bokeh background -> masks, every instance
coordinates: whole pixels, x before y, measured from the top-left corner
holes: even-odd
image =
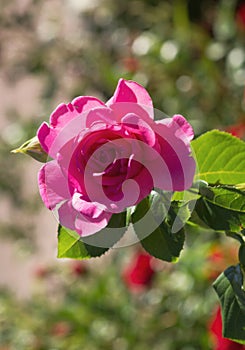
[[[83,262],[56,259],[56,237],[57,223],[51,212],[44,208],[38,195],[37,174],[41,164],[24,156],[10,154],[10,150],[32,137],[43,120],[48,120],[50,113],[60,102],[68,102],[78,95],[93,95],[105,101],[111,96],[120,77],[134,80],[146,87],[152,97],[155,107],[170,116],[176,113],[183,114],[193,126],[197,135],[214,128],[227,131],[243,139],[245,134],[245,106],[244,93],[245,71],[245,2],[232,0],[175,0],[171,1],[149,0],[28,0],[0,0],[0,193],[0,350],[101,350],[138,350],[179,350],[244,349],[240,346],[223,342],[217,312],[218,300],[210,285],[220,272],[237,260],[237,245],[229,239],[207,230],[198,231],[192,227],[187,228],[187,244],[179,262],[173,265],[152,259],[136,246],[113,251],[101,258]]]

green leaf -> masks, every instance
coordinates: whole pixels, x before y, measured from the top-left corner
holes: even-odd
[[[88,246],[96,247],[101,248],[109,248],[116,244],[122,237],[126,231],[128,227],[128,224],[127,211],[122,212],[117,214],[113,214],[108,224],[105,228],[98,232],[94,234],[89,236],[83,237],[83,242]]]
[[[223,336],[243,344],[245,344],[245,293],[243,287],[243,274],[240,265],[235,265],[237,266],[232,266],[225,270],[216,280],[213,285],[214,288],[219,298],[221,303],[223,326]]]
[[[244,243],[240,245],[239,252],[239,261],[244,269],[245,265],[245,245]]]
[[[172,197],[172,201],[180,201],[184,203],[186,203],[192,201],[196,201],[199,197],[200,199],[200,194],[199,194],[197,189],[190,189],[185,191],[179,192],[174,192]]]
[[[118,242],[127,229],[126,222],[126,211],[118,214],[113,214],[109,223],[108,226],[97,233],[93,234],[93,235],[81,238],[76,232],[64,227],[59,224],[58,233],[58,258],[87,259],[93,257],[98,257],[105,253],[111,247]]]
[[[47,161],[48,155],[42,148],[37,137],[38,136],[36,136],[31,139],[27,141],[23,144],[17,149],[11,151],[11,153],[19,153],[26,154],[30,156],[36,160],[44,163]]]
[[[240,190],[235,187],[229,186],[222,185],[214,187],[209,186],[205,187],[199,189],[200,194],[205,197],[208,201],[223,208],[227,209],[241,213],[245,213],[245,192]]]
[[[245,143],[241,140],[227,133],[216,130],[214,130],[204,134],[192,142],[192,146],[198,167],[198,172],[196,175],[196,180],[200,179],[206,181],[210,184],[227,184],[231,185],[245,182]]]
[[[162,199],[156,198],[152,201],[148,198],[146,198],[138,204],[132,216],[133,226],[136,234],[140,240],[143,247],[148,253],[157,258],[170,262],[175,262],[179,256],[184,244],[185,236],[183,228],[181,228],[178,232],[174,233],[172,231],[172,226],[177,216],[176,212],[176,208],[171,207],[167,211]],[[155,211],[156,202],[158,202],[158,211]]]
[[[245,226],[245,213],[224,208],[220,206],[215,204],[206,198],[204,197],[197,200],[195,207],[195,211],[199,217],[206,225],[215,230],[222,231],[240,232]]]
[[[83,259],[87,259],[91,257],[86,248],[80,237],[76,232],[64,227],[60,225],[59,224],[58,231],[58,258],[64,258]],[[100,255],[104,253],[102,251],[102,253]]]
[[[195,209],[199,217],[204,223],[210,227],[215,230],[227,231],[236,232],[240,232],[243,228],[245,224],[245,192],[233,186],[221,185],[216,186],[207,186],[199,188],[199,192],[203,198],[199,198],[196,204]]]
[[[180,200],[173,200],[174,193],[166,192],[156,192],[152,191],[150,198],[150,202],[151,210],[156,221],[161,223],[165,217],[170,220],[172,225],[171,230],[173,233],[178,231],[179,229],[183,227],[190,217],[191,213],[190,209],[192,206],[193,199],[197,196],[190,193],[191,196],[185,197]]]

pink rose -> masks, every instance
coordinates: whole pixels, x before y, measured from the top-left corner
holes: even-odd
[[[50,125],[43,123],[36,134],[42,147],[53,160],[46,163],[39,172],[39,188],[42,199],[47,207],[51,210],[56,210],[60,224],[75,231],[82,236],[90,235],[106,227],[113,213],[123,212],[126,208],[137,204],[150,193],[153,188],[157,188],[168,191],[181,191],[191,187],[195,170],[195,161],[190,155],[190,141],[193,137],[193,130],[186,120],[180,115],[158,121],[153,120],[154,111],[151,98],[145,89],[135,82],[121,79],[113,96],[106,104],[94,97],[86,96],[77,97],[70,104],[60,104],[50,116]]]

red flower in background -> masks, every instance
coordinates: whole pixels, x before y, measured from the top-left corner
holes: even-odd
[[[133,73],[134,73],[139,69],[140,63],[139,65],[139,60],[131,56],[126,56],[128,57],[123,58],[122,62],[125,69],[130,72]]]
[[[42,265],[38,265],[38,267],[37,265],[33,271],[34,276],[39,279],[43,279],[47,277],[51,274],[52,270],[49,266]]]
[[[65,337],[70,333],[71,329],[69,323],[68,323],[65,321],[60,321],[54,324],[52,329],[51,330],[52,335],[56,337]]]
[[[240,121],[242,122],[232,125],[228,126],[225,131],[231,133],[232,135],[242,139],[245,138],[245,121]]]
[[[88,271],[87,267],[83,261],[73,261],[70,266],[71,267],[71,271],[74,276],[77,277],[86,275],[88,272]]]
[[[236,19],[239,26],[240,27],[243,29],[245,29],[245,3],[244,3],[240,5],[237,10],[236,15]]]
[[[223,338],[222,333],[222,323],[221,310],[219,307],[211,320],[209,327],[209,331],[214,341],[214,350],[245,350],[245,346],[241,344],[232,341],[226,338]]]
[[[213,243],[208,252],[206,261],[205,270],[205,275],[208,280],[212,280],[213,281],[225,270],[227,266],[231,265],[236,264],[238,251],[238,246],[234,245],[235,246],[222,243],[224,244],[217,243]]]
[[[131,261],[129,265],[123,272],[123,279],[128,288],[132,291],[141,291],[145,289],[151,285],[155,272],[154,268],[152,266],[152,261],[154,258],[148,254],[143,252],[137,252],[136,254]]]

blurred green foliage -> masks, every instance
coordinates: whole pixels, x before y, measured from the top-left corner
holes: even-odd
[[[211,244],[206,242],[201,247],[195,243],[193,236],[193,254],[184,254],[180,262],[175,265],[155,261],[158,270],[152,285],[139,293],[133,293],[123,284],[121,276],[124,268],[130,263],[133,249],[127,248],[127,259],[125,250],[121,250],[108,259],[108,256],[93,265],[81,262],[86,268],[86,272],[76,273],[73,263],[63,264],[36,271],[36,292],[29,302],[18,303],[7,293],[1,292],[0,297],[1,304],[0,315],[0,349],[22,350],[33,350],[62,349],[77,350],[83,348],[91,350],[104,349],[127,350],[125,349],[145,350],[149,349],[160,350],[212,349],[212,343],[207,331],[207,323],[216,302],[212,288],[208,286],[210,279],[207,268],[207,254],[211,252]]]

